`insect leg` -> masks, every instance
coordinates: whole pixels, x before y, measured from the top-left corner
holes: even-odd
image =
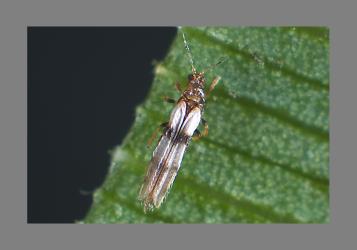
[[[180,83],[178,82],[176,82],[175,85],[176,90],[181,94],[182,93],[182,89]]]
[[[165,122],[161,124],[160,125],[160,126],[155,129],[157,130],[155,130],[150,138],[147,143],[147,147],[150,147],[153,141],[157,136],[157,134],[161,128],[163,128],[167,127],[168,123],[169,122]]]
[[[194,133],[192,137],[193,140],[195,141],[199,140],[202,136],[201,132],[197,129],[194,131]]]
[[[207,136],[208,134],[208,125],[207,121],[202,118],[202,122],[204,126],[204,130],[202,134],[197,128],[194,132],[193,139],[194,140],[196,141],[203,137]]]
[[[166,102],[174,104],[175,102],[176,104],[176,100],[167,96],[163,96],[163,100]]]
[[[207,99],[208,97],[212,91],[218,83],[220,81],[221,77],[219,76],[218,76],[214,78],[212,82],[206,95]]]
[[[208,134],[208,124],[206,120],[202,118],[202,122],[204,126],[204,129],[203,136],[207,136]]]
[[[163,96],[163,100],[169,103],[173,103],[172,104],[176,103],[176,100],[167,96]],[[175,84],[175,88],[181,95],[182,91],[183,91],[179,82],[176,82]]]

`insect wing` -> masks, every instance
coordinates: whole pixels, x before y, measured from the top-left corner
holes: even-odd
[[[197,128],[201,120],[201,111],[200,109],[196,107],[197,108],[192,109],[186,117],[181,129],[180,134],[187,137],[192,137],[192,136],[194,132]]]
[[[166,159],[170,149],[172,146],[172,142],[171,138],[167,137],[166,135],[162,135],[158,144],[153,154],[151,161],[150,161],[146,175],[144,179],[144,182],[142,186],[140,191],[139,198],[141,200],[146,200],[148,196],[153,189],[156,183],[158,177],[160,173],[160,167],[164,161]]]
[[[201,118],[201,112],[198,108],[194,108],[186,117],[184,122],[173,143],[174,144],[172,148],[169,153],[169,155],[164,164],[161,171],[160,176],[159,176],[154,190],[152,196],[153,200],[152,200],[154,207],[159,207],[165,197],[170,189],[179,170],[185,152],[189,141],[193,133],[198,126]]]
[[[181,126],[184,121],[186,110],[186,102],[179,102],[175,107],[171,114],[169,123],[167,128],[169,132],[162,135],[158,144],[156,148],[153,153],[153,155],[148,167],[147,173],[145,177],[144,182],[140,190],[139,199],[144,201],[145,206],[151,206],[154,199],[153,194],[157,188],[157,183],[159,182],[159,178],[164,167],[167,163],[167,159],[171,150],[173,146],[173,142]]]
[[[181,162],[187,146],[185,143],[179,143],[174,145],[167,160],[166,164],[162,170],[158,179],[156,187],[153,193],[153,203],[155,207],[159,207],[170,189],[176,176],[181,165]]]

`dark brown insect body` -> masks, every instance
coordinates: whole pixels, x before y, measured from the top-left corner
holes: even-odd
[[[191,108],[197,107],[201,109],[203,112],[203,109],[205,101],[204,89],[205,79],[203,73],[197,73],[195,74],[189,75],[189,81],[187,89],[184,91],[179,101],[182,100],[186,102]]]

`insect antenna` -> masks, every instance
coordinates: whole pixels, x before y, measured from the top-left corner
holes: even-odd
[[[185,47],[190,61],[192,69],[192,73],[195,74],[197,73],[196,68],[194,66],[193,57],[188,44],[186,39],[185,36],[184,32],[183,32],[181,27],[179,27],[180,32],[181,31]]]
[[[221,57],[219,61],[216,63],[209,66],[202,71],[201,74],[203,74],[211,70],[220,64],[224,62],[229,58],[225,57]]]

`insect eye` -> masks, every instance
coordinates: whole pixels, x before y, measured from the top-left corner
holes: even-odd
[[[190,80],[190,81],[194,79],[193,74],[189,74],[188,76],[188,80]]]

